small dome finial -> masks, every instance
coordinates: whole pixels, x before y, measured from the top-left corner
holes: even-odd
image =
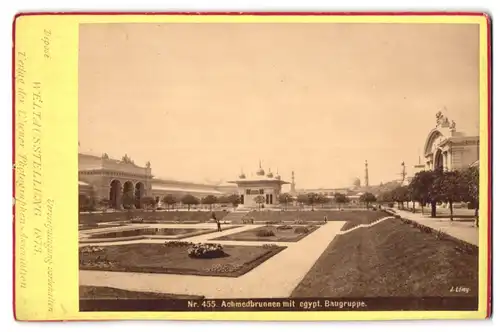
[[[246,177],[244,173],[243,168],[241,168],[239,178],[241,179],[245,179]]]
[[[274,176],[273,173],[272,174],[270,167],[267,175],[268,178],[272,178]]]
[[[260,176],[266,175],[265,174],[265,172],[262,168],[262,164],[260,159],[259,161],[259,169],[256,174]]]
[[[279,171],[277,167],[276,176],[275,178],[278,180],[281,180],[281,176],[279,175]]]

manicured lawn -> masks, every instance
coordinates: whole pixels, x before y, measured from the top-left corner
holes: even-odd
[[[335,221],[356,220],[361,216],[367,215],[372,216],[377,214],[386,216],[383,211],[360,210],[346,210],[342,211],[338,210],[324,210],[320,211],[251,211],[245,218],[254,218],[255,221],[268,221],[272,222],[281,221],[294,221],[298,219],[305,221],[323,221],[326,215],[328,221]]]
[[[127,224],[108,225],[104,224],[80,224],[79,226],[79,230],[87,230],[103,228],[110,228],[121,227]]]
[[[202,223],[202,221],[192,220],[181,221],[163,220],[151,220],[145,219],[141,221],[131,220],[130,223],[133,224],[198,224]]]
[[[435,234],[423,232],[396,219],[390,219],[369,228],[363,228],[336,237],[294,291],[291,297],[416,297],[432,296],[436,297],[463,296],[477,297],[478,293],[478,258],[477,251],[464,252],[456,242],[449,239],[438,239]],[[468,288],[470,293],[458,293],[450,292],[451,286]]]
[[[79,213],[79,224],[102,222],[131,220],[134,218],[141,218],[148,221],[177,221],[181,222],[186,221],[207,222],[211,217],[213,212],[207,211],[173,211],[161,210],[153,211],[132,210],[128,211],[120,211],[101,213],[97,212],[91,213]],[[216,215],[219,220],[223,219],[229,212],[225,211],[215,211]]]
[[[341,229],[343,231],[348,230],[357,226],[361,224],[370,224],[382,218],[390,216],[389,214],[383,211],[356,211],[356,213],[345,212],[344,219],[338,219],[347,221]]]
[[[149,292],[145,292],[131,291],[108,287],[84,286],[80,286],[79,289],[80,299],[84,300],[85,299],[99,300],[102,299],[146,299],[203,299],[203,296],[186,295],[168,294]]]
[[[217,240],[245,241],[277,242],[296,242],[318,229],[321,226],[290,225],[291,229],[280,229],[279,226],[265,226],[221,237],[214,239]],[[273,232],[275,234],[272,236],[258,236],[259,232],[263,231],[266,230]],[[296,228],[306,228],[306,227],[310,230],[306,233],[295,233]]]
[[[153,273],[181,274],[194,275],[219,276],[237,277],[249,271],[285,248],[286,247],[274,247],[270,248],[261,246],[224,246],[225,257],[206,259],[189,257],[187,252],[188,246],[166,246],[162,244],[129,244],[127,245],[102,246],[102,251],[91,253],[80,253],[80,269]],[[113,264],[94,264],[95,261],[104,260]]]
[[[182,235],[190,234],[198,232],[209,231],[210,229],[183,228],[136,228],[138,229],[114,230],[103,233],[92,234],[90,237],[95,239],[106,238],[117,238],[132,237],[141,235],[146,236],[157,236],[176,237]]]

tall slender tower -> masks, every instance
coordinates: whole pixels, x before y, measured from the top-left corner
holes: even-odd
[[[365,187],[369,187],[369,178],[368,167],[368,163],[366,159],[365,162]]]
[[[407,173],[406,170],[405,162],[403,161],[401,165],[402,166],[401,179],[401,183],[404,184],[405,182]]]
[[[291,187],[290,192],[292,193],[290,194],[295,194],[296,192],[295,184],[295,180],[294,171],[292,171]]]

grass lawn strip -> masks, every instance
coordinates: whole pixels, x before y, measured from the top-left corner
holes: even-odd
[[[130,291],[109,287],[81,286],[79,288],[80,299],[84,300],[87,299],[97,300],[100,299],[115,299],[119,300],[128,299],[186,299],[190,300],[197,299],[203,299],[203,296],[188,295],[168,294],[149,292]]]
[[[478,253],[462,252],[457,242],[446,239],[437,239],[435,234],[422,232],[418,229],[395,219],[391,219],[369,228],[361,228],[335,238],[305,277],[293,292],[291,297],[373,297],[394,296],[398,297],[453,296],[478,296]],[[468,294],[450,292],[451,287],[457,285],[471,289]]]

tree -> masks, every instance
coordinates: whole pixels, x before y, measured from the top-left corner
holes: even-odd
[[[433,179],[432,183],[429,189],[429,195],[431,207],[431,217],[434,218],[437,216],[436,209],[437,202],[441,200],[442,198],[442,193],[441,182],[442,178],[444,175],[442,168],[437,169],[431,172]]]
[[[362,202],[366,204],[366,208],[368,209],[369,208],[369,204],[372,203],[376,202],[376,197],[371,193],[365,192],[367,193],[362,194],[362,195],[360,198],[360,202]]]
[[[104,198],[100,199],[97,203],[97,204],[101,209],[106,210],[110,205],[110,200],[106,198]]]
[[[232,204],[233,208],[235,208],[241,203],[240,198],[240,196],[236,194],[232,194],[228,196],[227,199],[230,204]]]
[[[262,203],[263,205],[265,201],[265,197],[261,195],[259,195],[254,198],[255,203],[258,204],[259,208],[259,212],[260,211]]]
[[[88,195],[84,194],[79,194],[79,210],[80,212],[88,210],[90,205],[90,198]]]
[[[299,194],[297,198],[297,202],[301,204],[308,204],[309,200],[309,199],[308,195],[304,194]]]
[[[170,194],[168,194],[162,198],[162,203],[166,205],[167,205],[167,210],[169,210],[171,206],[175,205],[178,202],[176,197]]]
[[[379,193],[379,194],[377,197],[377,201],[380,203],[390,203],[394,202],[393,196],[393,192],[392,190],[388,191],[387,190]]]
[[[410,190],[408,186],[402,186],[401,189],[401,194],[403,201],[403,205],[405,201],[406,202],[406,206],[409,210],[409,203],[411,200],[411,195]]]
[[[412,212],[415,213],[415,202],[418,201],[418,196],[416,196],[414,192],[414,188],[410,185],[408,185],[408,194],[409,198],[412,203]]]
[[[311,205],[311,209],[314,210],[314,204],[320,201],[320,195],[316,193],[308,193],[307,196],[307,204]]]
[[[412,199],[418,201],[421,207],[422,214],[424,214],[424,207],[427,203],[431,203],[431,217],[436,217],[436,202],[438,198],[439,191],[439,187],[435,185],[436,178],[437,178],[443,173],[440,171],[421,171],[416,173],[411,182],[409,186]]]
[[[462,174],[464,183],[466,184],[467,190],[466,200],[471,203],[475,211],[475,219],[476,227],[479,227],[478,221],[479,221],[478,217],[479,201],[479,167],[471,167],[465,170],[464,170]]]
[[[316,201],[319,205],[320,203],[322,208],[324,204],[328,204],[330,201],[330,199],[326,196],[322,194],[319,194],[317,197]]]
[[[217,203],[222,204],[230,204],[231,202],[229,201],[229,197],[225,195],[217,197]]]
[[[156,205],[156,201],[154,197],[148,196],[143,196],[140,200],[141,206],[143,206],[147,209],[148,207],[152,209],[154,209]]]
[[[334,196],[334,200],[338,206],[339,211],[341,206],[341,205],[346,204],[348,201],[347,195],[339,193],[335,193]]]
[[[446,172],[443,172],[441,176],[437,177],[435,181],[436,181],[435,186],[440,189],[438,196],[440,200],[448,203],[450,211],[450,220],[454,221],[453,220],[453,203],[462,201],[467,198],[468,190],[467,184],[464,180],[463,175],[458,171],[450,171]]]
[[[209,206],[211,212],[213,204],[217,203],[218,199],[213,195],[207,195],[209,196],[205,196],[202,200],[202,204],[210,205]]]
[[[122,204],[124,208],[128,210],[133,208],[135,205],[135,199],[134,195],[132,191],[126,191],[128,192],[124,192],[122,198]]]
[[[398,205],[400,209],[404,208],[404,202],[408,202],[410,199],[409,191],[407,186],[402,186],[395,188],[392,192],[392,196],[394,201],[398,202]]]
[[[200,203],[199,199],[194,196],[190,194],[185,194],[181,199],[182,204],[187,205],[188,207],[188,211],[190,211],[191,205],[197,205]]]
[[[290,204],[293,200],[293,196],[288,193],[283,193],[278,196],[278,200],[280,204],[284,204],[285,206],[285,210],[287,209],[288,205],[289,202]]]

